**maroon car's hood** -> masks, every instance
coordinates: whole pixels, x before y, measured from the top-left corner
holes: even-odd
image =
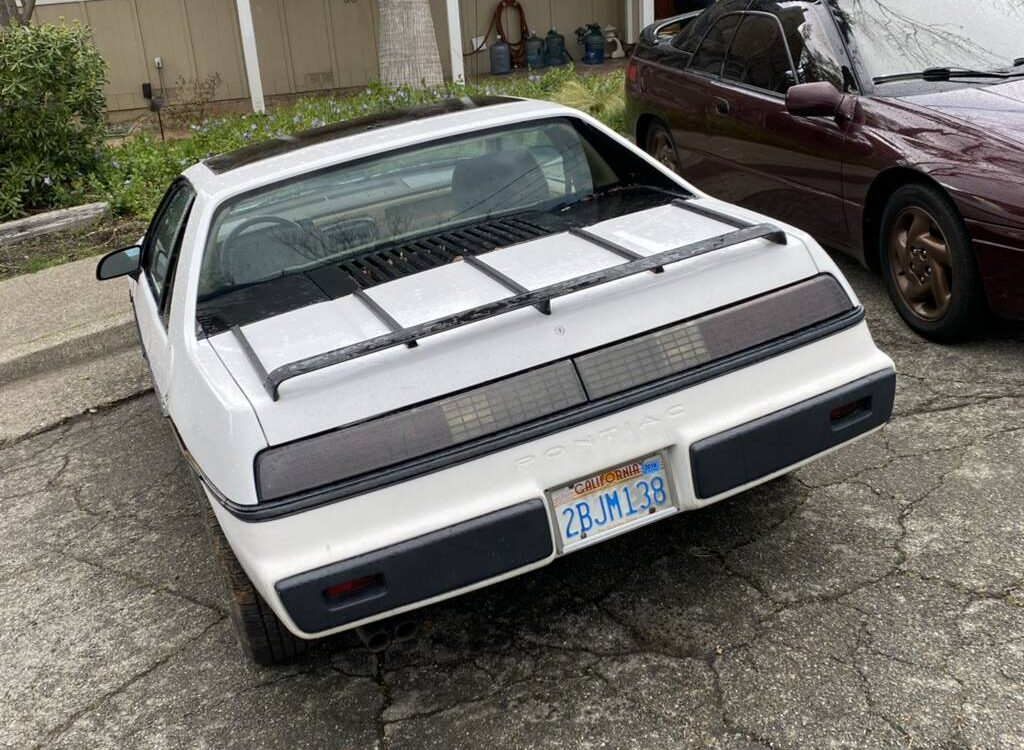
[[[963,88],[935,93],[907,96],[902,99],[909,103],[938,111],[949,117],[959,119],[985,130],[998,132],[1002,136],[1024,143],[1024,78],[1001,84]]]

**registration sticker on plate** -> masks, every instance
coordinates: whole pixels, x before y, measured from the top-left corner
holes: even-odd
[[[667,515],[677,509],[672,493],[663,454],[657,453],[624,464],[549,491],[548,495],[560,534],[561,548],[565,550],[608,536],[627,527],[648,522],[655,516]]]

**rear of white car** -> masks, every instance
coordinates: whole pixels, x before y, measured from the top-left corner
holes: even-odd
[[[169,306],[165,406],[206,491],[231,550],[264,603],[294,636],[305,639],[359,627],[541,567],[563,555],[742,491],[880,427],[891,415],[895,379],[891,361],[874,346],[856,297],[830,259],[805,234],[701,195],[601,126],[576,112],[533,102],[495,101],[308,145],[257,161],[244,158],[197,166],[185,174],[196,190]],[[315,236],[318,247],[339,237],[363,250],[297,267],[313,292],[295,291],[296,273],[266,273],[255,224],[265,218],[270,197],[292,245],[300,230]],[[337,178],[317,201],[331,205],[308,219],[302,179],[393,151],[402,152],[436,142],[438,163],[454,153],[457,164],[375,174],[372,183]],[[475,222],[417,235],[408,211],[425,204],[448,221],[455,205],[479,208],[473,193],[500,198]],[[522,200],[529,180],[539,181],[545,199],[529,211],[505,215],[501,202]],[[203,269],[218,241],[239,251],[204,280]],[[397,181],[421,202],[365,195]],[[586,180],[568,158],[572,131],[579,131]],[[383,244],[376,235],[398,216],[403,220],[401,239]],[[356,218],[350,207],[360,200],[377,207]],[[477,133],[493,133],[498,147],[470,140]],[[296,302],[274,308],[272,290]],[[232,289],[217,297],[223,279],[234,279]],[[364,197],[344,197],[354,184]]]

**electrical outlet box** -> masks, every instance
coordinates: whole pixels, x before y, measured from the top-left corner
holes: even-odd
[[[157,69],[161,69],[163,68],[163,64],[162,57],[158,56],[157,56],[155,57],[154,58],[154,64]]]
[[[471,43],[471,49],[474,51],[478,51],[487,49],[486,40],[486,36],[478,36],[472,38]]]

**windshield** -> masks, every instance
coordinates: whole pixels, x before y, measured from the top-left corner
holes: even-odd
[[[934,67],[988,70],[1011,68],[1015,59],[1024,57],[1024,0],[985,0],[979,3],[955,0],[831,0],[838,8],[837,19],[844,32],[852,36],[868,74],[873,78],[918,72]]]
[[[218,212],[204,254],[199,292],[201,302],[244,287],[360,256],[373,248],[401,244],[458,226],[486,222],[500,216],[546,210],[585,199],[599,189],[620,183],[620,176],[569,121],[557,119],[506,128],[400,151],[304,176],[235,199]]]

